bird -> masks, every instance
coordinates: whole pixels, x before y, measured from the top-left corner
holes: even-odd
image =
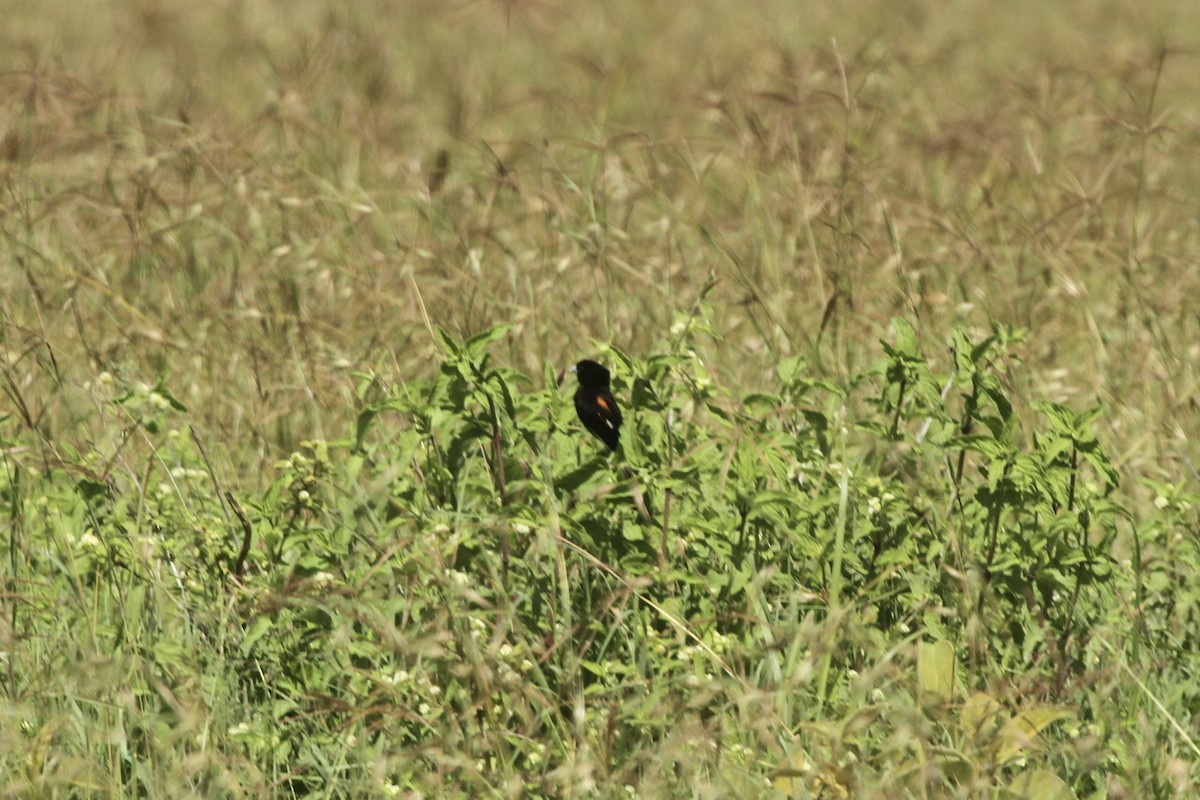
[[[579,378],[579,386],[574,396],[574,404],[580,420],[589,431],[597,437],[613,452],[617,449],[619,442],[619,432],[623,417],[610,390],[610,374],[607,368],[593,360],[580,360],[571,370]]]

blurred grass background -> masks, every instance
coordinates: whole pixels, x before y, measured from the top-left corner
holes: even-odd
[[[385,367],[398,377],[427,370],[435,346],[422,316],[463,336],[502,320],[517,322],[506,356],[526,371],[568,363],[607,340],[635,354],[664,338],[675,316],[690,309],[710,272],[720,281],[709,297],[724,342],[702,355],[723,379],[755,386],[783,354],[806,353],[831,374],[852,369],[894,314],[911,318],[922,336],[939,337],[952,323],[998,321],[1032,330],[1028,359],[1041,394],[1106,402],[1120,462],[1141,469],[1194,461],[1197,315],[1198,102],[1194,90],[1200,11],[1193,3],[858,3],[833,7],[777,2],[670,5],[565,3],[87,2],[81,4],[8,3],[1,41],[3,321],[10,395],[48,438],[97,436],[79,386],[100,371],[151,382],[164,371],[237,470],[290,448],[299,432],[336,430],[350,415],[348,370]]]

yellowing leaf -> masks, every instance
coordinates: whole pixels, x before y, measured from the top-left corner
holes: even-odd
[[[980,692],[975,692],[963,704],[961,715],[963,727],[973,735],[977,735],[986,723],[990,723],[1002,709],[1001,705],[993,696]]]
[[[999,734],[1000,745],[997,754],[997,763],[1003,764],[1015,758],[1024,751],[1032,748],[1036,741],[1038,734],[1053,722],[1073,717],[1072,713],[1063,709],[1047,708],[1038,708],[1024,711],[1010,719],[1003,726]]]
[[[920,690],[938,695],[944,700],[949,701],[954,695],[956,665],[954,649],[950,643],[944,640],[930,643],[921,643],[919,652],[918,675]]]
[[[1038,769],[1025,772],[1017,776],[1007,787],[1008,791],[1022,800],[1077,800],[1077,796],[1069,786],[1058,776],[1045,770]]]

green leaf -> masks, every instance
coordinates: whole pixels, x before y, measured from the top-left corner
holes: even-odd
[[[1065,406],[1049,401],[1038,401],[1033,404],[1035,408],[1045,415],[1050,422],[1050,430],[1070,439],[1075,440],[1083,438],[1083,433],[1077,425],[1076,415]]]
[[[174,410],[181,412],[187,412],[186,406],[174,396],[166,386],[166,376],[159,378],[153,390],[154,393],[165,399]]]
[[[962,449],[971,452],[976,452],[986,457],[990,460],[1005,460],[1011,457],[1014,453],[1013,449],[1004,443],[997,440],[991,436],[978,434],[952,437],[944,445],[949,449]]]
[[[598,474],[606,473],[607,469],[603,461],[599,459],[593,459],[572,470],[560,475],[555,476],[554,480],[556,487],[569,492],[575,491]]]
[[[994,404],[1001,420],[1006,426],[1013,421],[1013,411],[1011,403],[994,375],[989,374],[982,380],[982,386],[985,394]]]
[[[1104,451],[1097,447],[1080,448],[1080,453],[1084,461],[1092,465],[1100,474],[1109,488],[1116,488],[1120,483],[1120,476]]]
[[[77,483],[77,488],[83,499],[89,502],[102,497],[106,497],[110,496],[110,487],[108,483],[101,481],[88,478],[80,478]]]
[[[380,410],[375,406],[369,406],[361,411],[356,419],[355,436],[355,450],[357,451],[362,449],[365,438],[371,424]]]
[[[973,364],[977,366],[981,364],[985,356],[997,339],[997,336],[994,334],[987,337],[972,348],[970,358]]]
[[[895,352],[901,355],[915,358],[919,357],[919,353],[915,331],[905,319],[897,317],[891,320],[891,327],[895,336]],[[886,344],[885,349],[891,350]]]
[[[789,387],[794,386],[800,375],[807,369],[807,360],[802,356],[798,355],[783,359],[776,367],[776,373],[783,385]]]
[[[779,395],[772,393],[760,392],[756,392],[746,395],[742,400],[742,406],[748,410],[766,409],[778,409],[782,404],[782,400]]]
[[[439,339],[449,355],[453,358],[461,357],[462,349],[455,340],[441,325],[435,327],[435,331]]]
[[[240,645],[240,653],[244,656],[249,654],[256,643],[274,626],[274,621],[270,615],[262,615],[257,617],[252,621],[243,638]]]
[[[507,335],[514,327],[514,323],[502,323],[479,333],[467,340],[463,348],[473,360],[477,360],[486,350],[489,344]]]

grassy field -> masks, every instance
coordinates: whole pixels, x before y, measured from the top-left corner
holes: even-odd
[[[10,1],[0,28],[0,535],[0,795],[18,797],[1167,798],[1200,791],[1200,475],[1200,311],[1200,6],[1191,0],[1132,3],[847,2],[357,2]],[[569,365],[584,357],[608,363],[626,419],[621,450],[610,458],[575,419]]]

